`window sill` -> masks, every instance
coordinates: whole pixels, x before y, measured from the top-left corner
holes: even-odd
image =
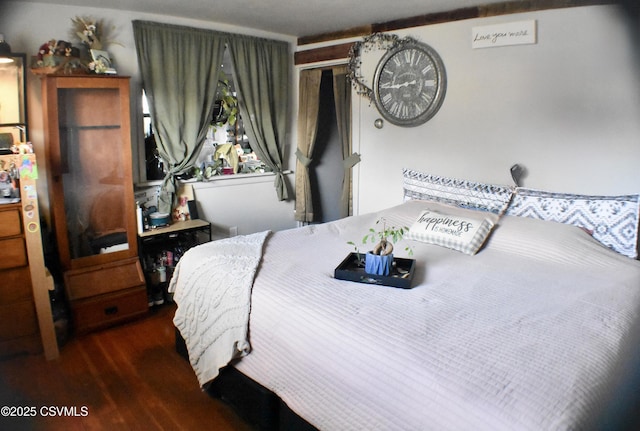
[[[196,179],[180,180],[180,183],[185,184],[191,184],[197,188],[203,188],[220,186],[225,185],[230,185],[230,183],[239,184],[245,184],[266,182],[271,181],[275,174],[272,172],[268,172],[264,173],[250,173],[244,174],[218,175],[213,177],[208,180],[200,181]],[[153,180],[155,181],[150,181],[138,183],[134,186],[141,188],[142,187],[161,186],[163,181],[161,180]],[[282,174],[287,175],[293,174],[293,171],[289,170],[285,170]]]

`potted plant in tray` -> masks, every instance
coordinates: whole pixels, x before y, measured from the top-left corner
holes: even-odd
[[[376,221],[376,225],[382,224],[382,229],[378,230],[370,228],[367,234],[363,237],[362,244],[375,243],[373,249],[364,255],[364,262],[365,272],[371,274],[388,276],[390,273],[394,258],[393,256],[394,244],[403,238],[404,234],[409,228],[405,226],[398,228],[394,226],[387,227],[385,218],[382,218]],[[352,240],[347,243],[353,245],[362,261],[362,254],[358,253],[358,247]],[[409,255],[413,255],[413,251],[408,245],[405,249]]]

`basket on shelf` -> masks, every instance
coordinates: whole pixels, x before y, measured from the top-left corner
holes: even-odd
[[[48,54],[42,56],[42,60],[38,60],[37,55],[33,57],[31,72],[37,75],[66,75],[87,74],[88,72],[87,66],[83,64],[81,60],[77,57],[61,56]]]

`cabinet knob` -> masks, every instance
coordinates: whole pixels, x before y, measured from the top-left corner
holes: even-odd
[[[118,310],[118,307],[116,306],[111,306],[113,307],[108,307],[104,309],[105,316],[106,315],[112,315],[117,314]]]

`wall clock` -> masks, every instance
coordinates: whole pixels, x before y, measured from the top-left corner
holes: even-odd
[[[424,123],[434,116],[442,105],[446,90],[446,75],[444,65],[440,57],[434,49],[427,45],[405,37],[403,42],[388,50],[383,56],[377,65],[374,77],[374,101],[380,113],[387,121],[398,126],[413,127]]]

